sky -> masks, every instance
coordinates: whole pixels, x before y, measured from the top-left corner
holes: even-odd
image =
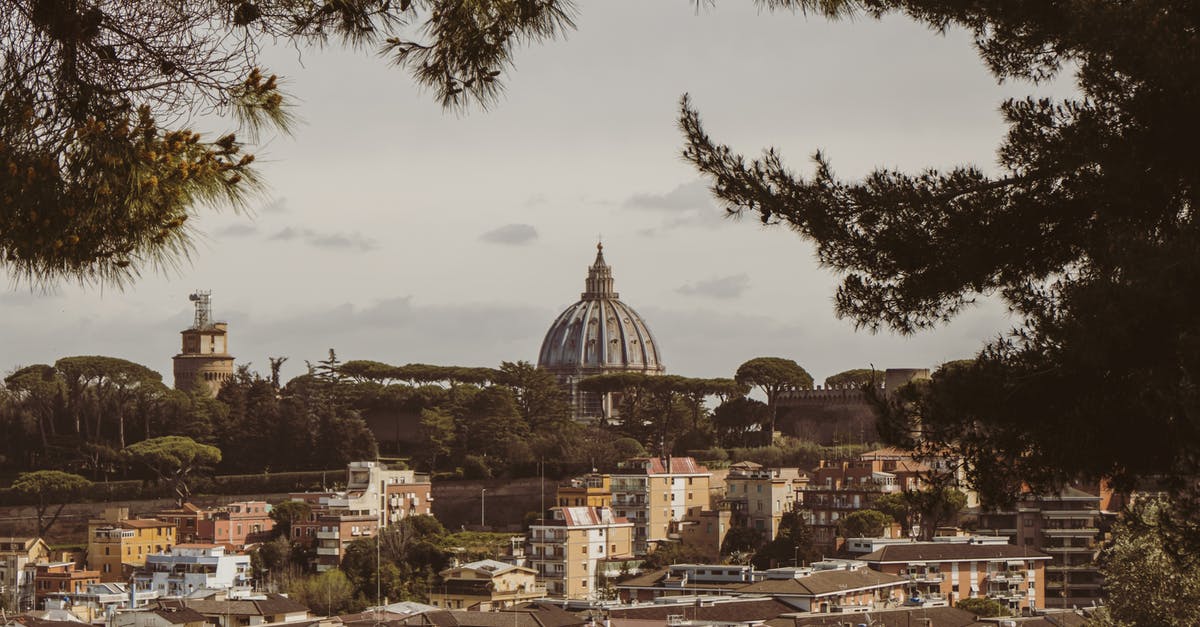
[[[195,221],[201,233],[194,255],[178,269],[147,273],[125,290],[63,284],[47,293],[10,280],[0,288],[0,371],[74,355],[99,354],[126,358],[160,371],[168,382],[181,331],[192,322],[191,291],[211,289],[214,317],[228,322],[230,347],[238,363],[266,373],[269,356],[287,356],[284,378],[304,373],[304,362],[322,360],[333,347],[341,360],[493,366],[503,361],[535,361],[544,333],[557,314],[578,299],[600,236],[622,300],[641,313],[655,335],[668,372],[690,376],[731,376],[739,364],[758,355],[793,358],[818,379],[849,368],[929,367],[968,356],[1015,324],[998,301],[986,298],[944,327],[908,337],[863,332],[835,316],[832,299],[839,277],[816,264],[812,246],[784,228],[763,228],[755,219],[729,220],[709,196],[706,182],[679,157],[683,139],[676,127],[680,95],[689,93],[714,138],[750,155],[775,145],[797,173],[811,173],[811,154],[821,148],[841,177],[858,178],[878,167],[911,171],[971,164],[992,172],[1005,127],[997,107],[1007,97],[1070,95],[1070,85],[997,84],[971,47],[968,32],[937,33],[904,18],[838,20],[757,11],[749,0],[724,0],[698,11],[685,0],[580,0],[577,30],[564,39],[521,49],[501,101],[487,111],[446,112],[403,73],[369,51],[266,49],[263,65],[283,77],[302,121],[292,136],[266,136],[255,152],[270,189],[250,214],[206,210]]]

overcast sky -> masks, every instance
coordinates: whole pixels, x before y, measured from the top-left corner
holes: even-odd
[[[645,317],[673,374],[728,377],[743,360],[767,354],[793,358],[819,378],[853,367],[928,367],[973,354],[983,342],[1013,325],[998,302],[984,303],[943,328],[911,337],[859,332],[832,312],[836,276],[816,266],[811,246],[784,230],[724,219],[695,172],[678,157],[683,140],[675,126],[680,95],[689,91],[714,137],[750,154],[775,144],[798,172],[811,172],[809,155],[825,149],[840,176],[858,177],[878,166],[913,170],[970,163],[991,171],[1004,129],[997,107],[1006,96],[1065,95],[1065,86],[997,85],[960,31],[941,36],[902,18],[835,22],[789,14],[759,14],[748,0],[724,0],[698,13],[685,0],[592,0],[580,2],[578,30],[565,39],[520,51],[503,100],[488,112],[446,113],[404,75],[369,52],[273,50],[265,55],[270,70],[285,76],[303,122],[293,137],[272,137],[257,153],[272,190],[251,216],[209,212],[197,221],[204,235],[191,262],[171,274],[146,276],[124,291],[64,286],[47,295],[18,284],[0,292],[0,370],[84,353],[124,357],[161,371],[168,382],[181,331],[191,322],[190,291],[210,288],[216,318],[229,321],[231,353],[265,372],[268,356],[289,356],[284,374],[292,377],[336,347],[340,359],[492,366],[503,360],[536,360],[543,334],[557,313],[577,299],[601,233],[621,298]]]

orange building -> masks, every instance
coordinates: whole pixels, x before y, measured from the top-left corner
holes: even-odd
[[[612,507],[611,476],[606,474],[591,473],[580,477],[571,479],[566,483],[557,487],[556,504],[560,507]]]
[[[39,609],[48,595],[54,593],[66,593],[77,594],[86,592],[88,585],[100,582],[100,572],[93,570],[79,570],[74,562],[46,562],[35,564],[34,583],[36,604]]]
[[[971,538],[953,541],[915,542],[888,545],[859,558],[875,570],[908,578],[908,597],[916,602],[946,602],[952,606],[962,599],[983,597],[995,599],[1012,609],[1025,613],[1046,607],[1045,567],[1052,557],[1033,548]]]
[[[99,572],[100,582],[123,582],[128,580],[134,569],[144,565],[146,556],[155,553],[161,553],[168,550],[177,543],[175,524],[157,519],[128,519],[128,508],[107,508],[102,519],[89,521],[88,530],[87,563],[89,569]]]

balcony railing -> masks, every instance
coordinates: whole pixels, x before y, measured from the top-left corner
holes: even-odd
[[[339,549],[337,548],[318,547],[316,550],[316,555],[329,556],[339,556]]]

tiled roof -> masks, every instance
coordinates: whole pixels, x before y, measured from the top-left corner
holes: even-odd
[[[628,522],[626,518],[615,517],[610,508],[588,507],[562,507],[561,510],[566,526],[584,526],[606,524],[623,524]]]
[[[664,604],[644,607],[624,608],[613,608],[609,614],[614,618],[644,619],[665,621],[670,615],[684,615],[686,620],[717,622],[745,622],[766,620],[797,611],[797,609],[781,601],[773,599],[755,599],[751,600],[719,601],[698,607],[691,604]]]
[[[846,591],[852,591],[890,585],[897,585],[907,582],[905,578],[864,568],[852,570],[832,570],[816,572],[811,575],[796,579],[765,580],[747,585],[738,589],[738,593],[753,594],[767,594],[793,596],[817,596]]]
[[[654,457],[651,458],[639,458],[631,459],[618,470],[614,475],[641,474],[659,475],[664,474],[705,474],[709,472],[707,468],[691,457],[669,457],[669,471],[666,459]]]
[[[1005,544],[979,544],[956,542],[918,542],[914,543],[887,545],[858,559],[867,562],[882,563],[890,563],[924,561],[955,561],[1009,559],[1050,559],[1049,555],[1030,547]]]
[[[265,599],[235,599],[231,600],[197,599],[189,599],[185,601],[187,606],[203,614],[211,616],[226,614],[244,616],[270,616],[308,611],[307,607],[287,597],[277,594],[268,594]]]
[[[855,624],[868,623],[874,627],[909,627],[913,625],[927,625],[931,627],[996,627],[996,623],[987,623],[977,622],[974,613],[952,607],[933,607],[931,608],[913,608],[884,610],[852,615],[859,618],[849,621]],[[795,617],[773,619],[766,623],[767,627],[842,627],[847,621],[847,614],[806,614]]]
[[[390,623],[390,625],[417,625],[437,627],[569,627],[585,625],[584,619],[554,606],[539,604],[532,606],[523,606],[515,609],[493,612],[462,610],[434,610],[412,615]]]
[[[190,623],[205,623],[205,617],[201,614],[193,609],[187,607],[173,606],[161,606],[150,611],[173,625],[180,625]]]
[[[169,527],[174,527],[174,523],[171,523],[155,519],[128,519],[120,522],[120,525],[127,528],[146,528]]]

